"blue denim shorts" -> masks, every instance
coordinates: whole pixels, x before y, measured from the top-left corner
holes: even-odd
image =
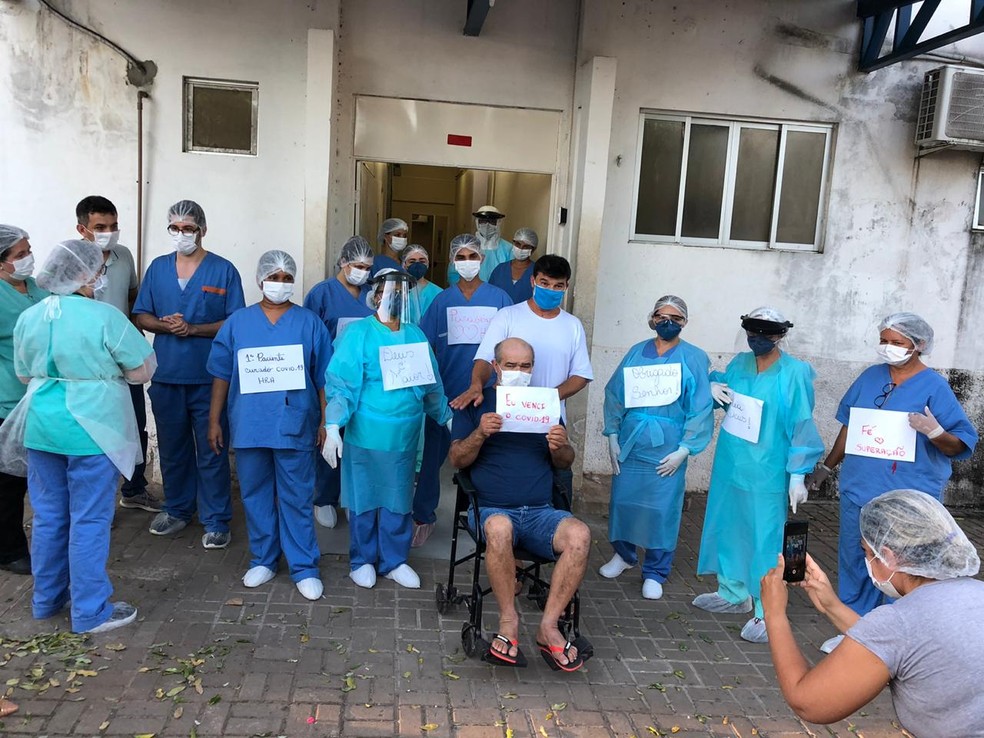
[[[570,512],[558,510],[548,505],[540,506],[525,506],[514,508],[500,508],[484,507],[480,510],[482,531],[488,518],[494,515],[504,515],[510,519],[513,529],[513,547],[520,547],[541,558],[551,560],[557,558],[552,544],[557,528],[563,520],[573,516]],[[474,508],[469,513],[469,522],[474,530],[475,524]]]

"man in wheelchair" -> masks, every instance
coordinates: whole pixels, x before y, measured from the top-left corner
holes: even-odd
[[[556,559],[547,599],[535,639],[543,658],[553,670],[577,671],[585,662],[578,650],[578,640],[569,642],[558,628],[558,621],[583,579],[589,554],[590,528],[567,512],[552,507],[553,467],[569,469],[576,457],[563,425],[555,425],[544,435],[501,431],[503,419],[496,412],[496,390],[486,387],[481,404],[455,412],[449,458],[457,469],[468,469],[477,493],[481,526],[486,545],[487,576],[497,602],[500,615],[498,630],[490,643],[487,661],[521,667],[527,663],[518,645],[519,618],[515,603],[516,565],[513,550],[516,546],[545,559]],[[533,369],[534,351],[522,338],[508,338],[496,345],[493,365],[497,386],[527,386]]]

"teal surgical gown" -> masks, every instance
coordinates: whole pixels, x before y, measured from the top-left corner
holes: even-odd
[[[20,314],[50,294],[38,286],[32,277],[25,280],[27,294],[21,293],[5,281],[0,280],[0,418],[6,418],[24,395],[26,387],[18,378],[14,370],[14,350],[13,339],[14,327]]]

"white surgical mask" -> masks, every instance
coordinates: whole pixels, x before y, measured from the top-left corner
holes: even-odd
[[[479,273],[481,266],[481,261],[455,261],[454,264],[455,268],[458,273],[464,280],[469,281],[473,280]]]
[[[94,242],[104,251],[108,251],[117,245],[119,238],[119,231],[113,231],[111,232],[92,232],[94,238]]]
[[[911,355],[911,350],[890,344],[881,344],[876,348],[876,353],[878,357],[883,363],[895,366],[903,364],[907,361]]]
[[[100,274],[96,279],[90,286],[94,294],[103,292],[107,285],[107,279],[105,274]]]
[[[13,266],[14,270],[11,274],[12,278],[19,281],[23,281],[32,275],[35,267],[35,259],[33,253],[28,253],[25,257],[8,262]]]
[[[289,300],[293,294],[293,283],[285,282],[262,281],[262,291],[265,298],[275,304],[281,304]]]
[[[394,251],[399,252],[403,251],[406,247],[408,242],[406,237],[392,236],[390,242],[390,246]]]
[[[529,386],[532,374],[516,370],[503,370],[501,374],[500,386],[524,387]]]
[[[180,233],[172,235],[173,244],[176,250],[183,255],[191,255],[197,248],[197,233]]]
[[[885,581],[880,581],[876,579],[872,571],[871,560],[865,557],[866,568],[870,579],[874,587],[888,597],[894,599],[898,599],[902,596],[891,581],[894,576],[895,572]]]
[[[518,260],[524,261],[529,259],[532,253],[532,249],[526,249],[514,246],[512,251],[513,259]]]
[[[360,286],[365,283],[369,276],[369,270],[352,267],[345,274],[346,281],[353,286]]]

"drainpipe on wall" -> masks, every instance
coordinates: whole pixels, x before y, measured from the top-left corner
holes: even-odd
[[[137,280],[142,280],[143,272],[142,266],[143,262],[143,205],[144,201],[143,188],[143,100],[151,98],[147,92],[140,90],[137,95],[137,204],[136,265]]]

